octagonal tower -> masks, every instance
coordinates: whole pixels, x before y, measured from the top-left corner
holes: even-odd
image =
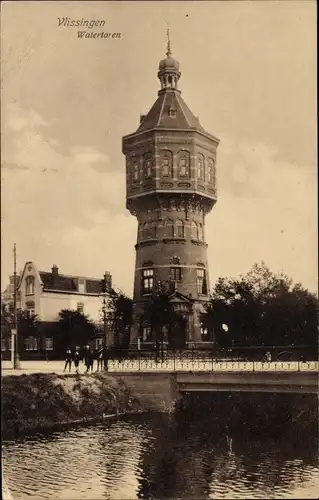
[[[183,313],[188,320],[185,335],[187,343],[202,341],[202,334],[199,314],[208,298],[209,282],[205,225],[205,216],[213,207],[217,200],[216,179],[216,150],[220,140],[205,131],[183,100],[178,85],[180,77],[179,64],[172,56],[168,40],[166,58],[160,61],[158,75],[161,87],[158,93],[158,97],[147,115],[141,115],[140,124],[136,132],[123,137],[123,152],[126,158],[126,191],[127,207],[131,214],[137,217],[138,225],[134,287],[134,299],[133,315],[135,319],[130,342],[134,343],[139,335],[147,342],[147,327],[141,332],[137,319],[150,295],[160,283],[167,285],[172,293],[172,299],[177,309]]]

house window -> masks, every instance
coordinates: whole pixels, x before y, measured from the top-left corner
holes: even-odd
[[[28,351],[37,351],[38,349],[38,340],[36,337],[30,336],[25,339],[25,350]]]
[[[134,158],[132,167],[133,177],[133,181],[135,182],[139,180],[139,167],[138,163],[136,159],[135,160]]]
[[[176,232],[175,236],[178,238],[184,238],[184,225],[182,221],[178,219],[176,222]]]
[[[154,288],[154,270],[152,269],[143,269],[142,271],[143,281],[142,286],[143,290],[142,293],[145,294],[151,294]]]
[[[188,158],[184,156],[180,158],[179,165],[179,176],[182,177],[189,177]]]
[[[197,271],[197,292],[198,294],[207,295],[207,290],[206,273],[205,269],[198,268]]]
[[[191,224],[191,237],[193,240],[197,240],[198,238],[198,227],[196,222],[194,221],[192,221]]]
[[[198,179],[205,181],[204,170],[204,159],[203,155],[199,155],[198,157],[197,164],[197,175]]]
[[[34,295],[35,280],[33,276],[28,276],[26,279],[26,295]]]
[[[53,349],[53,338],[51,337],[45,337],[45,350],[48,351],[52,351]]]
[[[101,338],[96,338],[95,341],[95,349],[97,349],[98,350],[102,348],[104,343],[104,339],[100,337]]]
[[[81,293],[85,293],[85,280],[83,279],[79,279],[79,292]]]
[[[5,339],[1,339],[1,351],[6,351],[6,343]]]
[[[10,335],[9,338],[9,351],[12,351],[12,335]]]
[[[77,312],[82,313],[83,315],[84,311],[84,303],[77,303]]]
[[[142,334],[142,339],[143,341],[147,341],[150,337],[151,333],[151,327],[143,327]]]
[[[199,223],[198,228],[198,238],[201,242],[202,241],[204,240],[203,227],[201,223]]]
[[[181,281],[181,268],[179,267],[171,267],[170,270],[170,281],[174,281],[173,282],[177,281]]]

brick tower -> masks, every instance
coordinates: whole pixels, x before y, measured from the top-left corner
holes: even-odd
[[[207,245],[205,241],[205,216],[213,207],[217,200],[216,185],[216,151],[219,140],[205,131],[182,99],[178,84],[181,75],[178,62],[172,57],[169,37],[166,58],[160,61],[158,75],[161,87],[158,93],[158,97],[147,115],[141,115],[140,124],[136,132],[123,137],[123,152],[126,158],[127,209],[137,218],[138,224],[134,286],[134,324],[132,330],[131,343],[135,343],[139,335],[146,342],[149,329],[144,327],[142,332],[137,319],[152,292],[160,283],[168,285],[172,293],[171,299],[175,306],[187,319],[185,336],[188,343],[203,341],[199,314],[208,298],[209,284],[207,253]]]

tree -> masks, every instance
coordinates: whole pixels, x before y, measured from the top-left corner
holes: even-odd
[[[282,273],[274,274],[263,263],[254,265],[248,273],[237,278],[219,278],[213,290],[205,312],[202,316],[203,325],[208,329],[210,337],[215,337],[216,343],[221,346],[228,346],[235,342],[243,345],[266,345],[299,346],[304,345],[315,346],[317,341],[317,328],[318,300],[316,296],[303,288],[300,284],[293,285],[292,280]],[[229,328],[228,332],[223,331],[221,324],[227,324]]]
[[[114,344],[116,348],[128,348],[130,341],[130,331],[132,324],[133,300],[120,291],[116,292],[113,288],[109,294],[108,314],[107,315],[108,322],[113,332],[114,338]]]
[[[57,324],[57,333],[56,337],[59,348],[65,350],[69,348],[73,349],[77,346],[83,346],[89,343],[94,337],[96,333],[96,326],[87,316],[80,312],[74,310],[64,309],[59,312],[59,320]]]
[[[186,319],[180,314],[176,312],[171,301],[171,294],[163,285],[151,295],[147,304],[141,317],[141,326],[148,325],[151,330],[151,339],[155,342],[158,349],[163,346],[165,331],[167,332],[168,346],[174,348],[180,348],[184,345],[185,341],[184,335],[186,326]]]

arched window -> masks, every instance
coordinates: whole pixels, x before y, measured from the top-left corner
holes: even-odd
[[[201,242],[202,241],[204,240],[203,227],[201,223],[199,223],[198,228],[198,238]]]
[[[142,223],[139,223],[138,228],[138,239],[139,241],[143,240],[143,227],[144,227]]]
[[[153,240],[154,239],[157,237],[157,226],[156,222],[152,222],[150,228],[150,236]]]
[[[191,224],[191,239],[196,240],[198,239],[198,227],[196,222],[194,221],[192,221]]]
[[[153,164],[151,155],[150,154],[146,154],[145,156],[144,154],[143,162],[144,178],[150,178],[152,175],[152,168]]]
[[[167,219],[166,221],[165,228],[165,236],[169,238],[175,237],[174,236],[174,230],[173,221],[171,219]]]
[[[182,220],[178,219],[177,221],[176,219],[175,230],[175,237],[180,238],[184,238],[184,225]]]
[[[162,167],[162,176],[165,177],[171,177],[172,175],[172,153],[169,151],[165,151],[163,156]]]
[[[210,158],[208,159],[207,172],[207,179],[208,183],[213,184],[214,184],[214,163],[212,159]]]
[[[143,239],[145,240],[150,238],[150,224],[147,222],[144,223],[143,232]]]
[[[133,158],[132,163],[132,174],[133,182],[137,182],[139,179],[139,164],[137,159],[135,158]]]
[[[34,290],[35,280],[33,276],[28,276],[26,279],[26,295],[34,295]]]
[[[204,168],[204,156],[201,154],[199,154],[197,160],[197,175],[198,179],[205,181]]]
[[[179,177],[189,177],[189,153],[186,151],[181,151],[179,154],[178,171]]]

